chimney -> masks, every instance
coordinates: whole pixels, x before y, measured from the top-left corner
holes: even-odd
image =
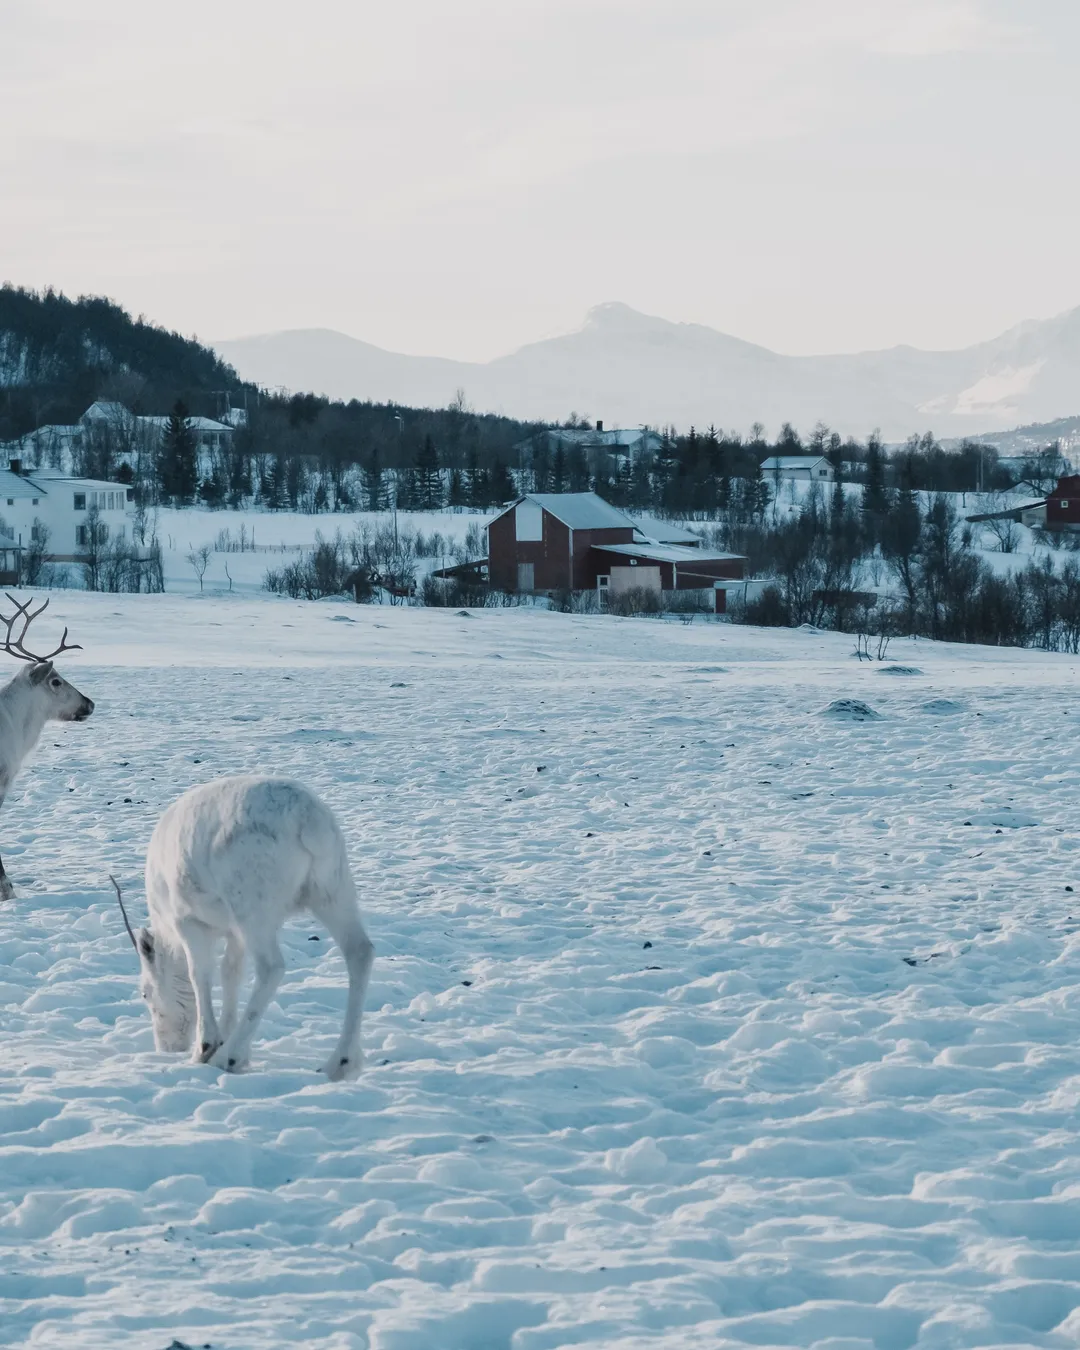
[[[9,468],[11,473],[18,475],[22,475],[22,460],[19,458],[13,458],[9,460]]]
[[[604,429],[603,419],[597,419],[595,424],[597,433],[602,433]]]

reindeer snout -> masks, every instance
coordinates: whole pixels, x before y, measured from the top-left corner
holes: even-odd
[[[85,720],[93,713],[95,706],[94,702],[86,697],[80,707],[76,716],[78,721]]]

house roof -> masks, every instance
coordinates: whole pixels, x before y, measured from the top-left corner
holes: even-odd
[[[92,490],[127,491],[127,485],[113,481],[74,476],[51,470],[34,470],[33,479],[42,484],[82,487]],[[47,492],[49,487],[42,487],[42,491]],[[31,481],[24,478],[23,481]]]
[[[774,471],[778,469],[809,469],[818,464],[828,462],[823,456],[803,455],[784,455],[780,456],[772,456],[763,461],[761,468],[765,471]]]
[[[201,416],[189,416],[186,420],[186,425],[192,430],[201,431],[232,432],[234,428],[224,423]],[[137,420],[141,423],[165,429],[171,419],[167,416],[153,415],[151,416],[140,416]]]
[[[102,400],[96,400],[86,411],[83,415],[83,420],[125,420],[130,419],[132,415],[126,407],[118,401]]]
[[[744,555],[663,544],[632,544],[593,544],[592,548],[602,551],[646,560],[682,564],[739,560],[743,559]]]
[[[617,508],[611,505],[592,492],[578,493],[539,493],[527,494],[513,503],[507,510],[512,510],[522,501],[532,501],[571,529],[637,529],[635,522]]]
[[[701,543],[701,537],[682,527],[647,515],[634,517],[634,522],[638,531],[647,541],[662,544],[684,544],[697,548]]]
[[[47,490],[40,487],[33,481],[22,475],[13,473],[8,469],[0,469],[0,498],[30,499],[47,495]]]

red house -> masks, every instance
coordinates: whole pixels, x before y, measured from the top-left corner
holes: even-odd
[[[488,562],[491,587],[511,592],[598,589],[616,591],[638,585],[656,591],[711,588],[717,580],[743,579],[747,560],[743,556],[655,541],[634,520],[593,493],[526,494],[488,524]],[[722,610],[724,593],[719,591],[717,608]]]
[[[1048,529],[1080,529],[1080,476],[1067,476],[1060,478],[1054,492],[1046,498],[1046,524]]]

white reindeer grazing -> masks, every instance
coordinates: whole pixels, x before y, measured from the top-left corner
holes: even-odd
[[[238,1070],[247,1064],[254,1033],[284,974],[284,964],[277,933],[287,917],[307,910],[323,923],[340,948],[350,977],[348,999],[341,1039],[323,1070],[333,1082],[357,1076],[363,1063],[359,1043],[362,1008],[375,952],[361,922],[343,834],[329,809],[306,787],[288,779],[263,776],[232,776],[193,788],[166,810],[154,830],[148,849],[145,878],[150,927],[133,932],[114,880],[122,912],[140,962],[142,995],[149,1005],[157,1049],[167,1052],[193,1048],[192,1062],[208,1062],[225,1070]],[[238,1020],[238,998],[245,953],[252,955],[255,971],[254,985],[244,1016]],[[225,946],[221,967],[222,1009],[220,1028],[212,1004],[217,942],[224,936]]]
[[[78,644],[68,644],[66,627],[60,645],[48,655],[37,655],[26,649],[25,640],[30,625],[48,606],[48,598],[35,610],[30,599],[21,605],[8,593],[7,598],[15,608],[13,616],[0,615],[0,624],[7,629],[0,641],[0,651],[29,663],[0,690],[0,806],[13,783],[22,765],[35,746],[46,723],[51,720],[84,722],[94,711],[94,703],[58,674],[52,664],[53,658],[65,651],[81,649]],[[13,898],[13,888],[0,859],[0,901]],[[21,620],[21,628],[16,636],[15,627]]]

